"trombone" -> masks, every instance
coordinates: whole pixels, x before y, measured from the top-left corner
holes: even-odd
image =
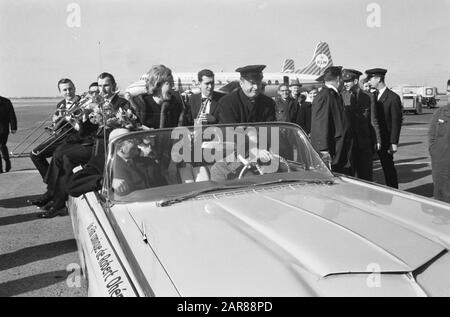
[[[62,140],[70,132],[74,130],[74,123],[81,115],[83,111],[79,115],[77,112],[83,109],[92,98],[88,93],[84,93],[81,98],[77,100],[69,110],[58,108],[55,113],[50,115],[49,117],[36,127],[19,143],[18,143],[10,153],[11,157],[14,158],[29,156],[30,152],[29,149],[33,147],[38,140],[46,133],[50,133],[50,135],[43,141],[39,143],[42,144],[48,143],[45,147],[35,154],[41,153],[58,141]],[[24,147],[20,154],[15,151],[23,145],[32,137],[36,134],[36,132],[49,122],[50,120],[53,121],[52,125],[45,127],[41,133],[35,137],[31,143]]]

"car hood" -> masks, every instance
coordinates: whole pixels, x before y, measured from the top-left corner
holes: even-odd
[[[308,185],[302,184],[267,186],[258,190],[241,190],[204,196],[167,207],[157,207],[155,203],[134,203],[126,206],[139,229],[145,226],[149,245],[156,254],[181,295],[196,296],[268,296],[325,295],[395,295],[422,295],[426,294],[415,282],[413,273],[428,265],[446,253],[446,242],[436,238],[437,232],[433,225],[423,226],[428,222],[432,222],[433,215],[423,211],[438,208],[425,200],[418,200],[414,197],[364,183],[341,180],[334,185]],[[385,287],[376,287],[376,278],[380,272]],[[410,209],[408,218],[398,206]]]

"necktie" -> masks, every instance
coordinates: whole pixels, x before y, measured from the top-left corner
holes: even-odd
[[[203,97],[202,100],[201,111],[199,112],[204,113],[209,113],[208,104],[210,100],[209,98]]]
[[[378,92],[379,94],[378,90],[375,90],[373,93],[375,100],[376,102],[378,99]]]
[[[205,109],[207,105],[210,100],[209,98],[202,98],[202,105],[204,105]]]

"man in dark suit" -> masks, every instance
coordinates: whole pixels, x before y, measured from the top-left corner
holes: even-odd
[[[352,114],[354,122],[354,141],[352,157],[353,173],[359,178],[370,181],[373,181],[373,162],[372,157],[376,148],[377,140],[380,140],[380,135],[374,100],[358,86],[359,78],[362,73],[353,69],[344,69],[343,72],[344,89],[342,93],[344,108],[349,110]]]
[[[300,104],[300,109],[298,113],[298,120],[297,118],[298,123],[307,134],[308,135],[310,135],[311,131],[311,125],[312,107],[312,103],[314,99],[318,92],[318,91],[315,87],[308,92],[309,101],[307,100],[306,100]]]
[[[11,101],[8,99],[0,96],[0,158],[0,173],[3,173],[2,162],[2,155],[5,162],[5,172],[9,172],[11,170],[11,166],[7,144],[8,137],[10,131],[14,134],[17,130],[17,120]]]
[[[63,111],[69,110],[79,101],[80,97],[75,94],[75,87],[72,81],[66,77],[58,81],[58,88],[61,95],[64,99],[57,104],[57,113],[53,117],[54,124],[57,125],[62,126],[60,131],[44,142],[39,145],[31,152],[30,157],[33,163],[45,181],[45,176],[49,167],[48,158],[52,156],[58,146],[64,143],[66,138],[73,132],[72,128],[65,122],[62,115]]]
[[[215,78],[214,74],[211,70],[205,69],[198,72],[198,80],[200,84],[200,93],[190,95],[188,101],[188,105],[189,105],[193,122],[190,122],[190,124],[212,124],[217,123],[217,116],[218,102],[220,98],[224,96],[224,94],[219,92],[214,91],[215,81],[214,83]]]
[[[339,91],[342,85],[342,79],[341,68],[333,66],[326,69],[323,76],[325,84],[321,91],[318,93],[313,102],[312,109],[311,132],[311,143],[316,150],[321,153],[323,158],[331,159],[331,169],[335,172],[351,175],[351,135],[347,129],[348,125],[346,125],[342,100]]]
[[[266,65],[248,65],[250,66],[241,67],[235,70],[240,73],[240,88],[223,97],[219,100],[218,117],[218,123],[238,123],[275,121],[275,102],[269,97],[261,93],[262,89],[262,82],[263,76],[262,72]]]
[[[378,153],[385,177],[386,185],[394,188],[398,188],[398,179],[397,172],[394,165],[393,154],[397,152],[402,122],[402,106],[400,98],[398,95],[386,87],[385,80],[386,69],[377,68],[373,69],[365,70],[369,80],[369,84],[372,88],[376,88],[378,92],[376,99],[378,123],[380,128],[381,144]]]
[[[276,120],[279,121],[286,122],[297,123],[298,118],[298,114],[299,108],[298,101],[290,96],[290,91],[288,85],[283,83],[278,86],[278,92],[279,96],[275,97]]]

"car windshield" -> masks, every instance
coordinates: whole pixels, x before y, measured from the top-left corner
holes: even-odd
[[[239,188],[252,187],[275,183],[304,182],[320,182],[332,179],[333,175],[313,149],[303,131],[296,125],[284,123],[261,123],[261,124],[184,127],[130,133],[122,136],[111,143],[107,168],[107,187],[110,197],[115,203],[128,202],[172,200],[182,197],[192,197],[198,194],[216,191],[224,191]]]

